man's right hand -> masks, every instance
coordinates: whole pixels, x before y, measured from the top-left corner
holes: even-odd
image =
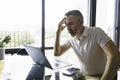
[[[66,27],[65,22],[66,19],[64,18],[59,22],[58,27],[58,32],[59,32],[63,31],[65,27]]]

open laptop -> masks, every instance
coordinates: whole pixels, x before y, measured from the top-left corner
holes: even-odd
[[[65,59],[61,59],[60,57],[60,59],[55,57],[51,55],[48,55],[43,53],[41,48],[40,47],[36,47],[28,45],[24,45],[25,49],[28,53],[28,54],[32,59],[35,63],[42,65],[51,69],[58,69],[63,68],[69,66],[73,65],[72,64],[71,62]]]

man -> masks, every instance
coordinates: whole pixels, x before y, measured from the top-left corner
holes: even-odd
[[[80,11],[78,10],[71,10],[65,14],[65,16],[61,21],[58,26],[58,29],[56,33],[56,38],[54,50],[54,54],[55,56],[59,56],[63,54],[66,51],[71,48],[73,48],[79,60],[80,64],[80,71],[86,75],[102,75],[100,79],[101,80],[113,80],[119,67],[120,59],[120,54],[118,49],[110,38],[109,38],[107,34],[105,34],[103,30],[99,28],[95,27],[87,27],[83,25],[84,20],[82,15]],[[70,33],[72,37],[66,43],[62,45],[60,43],[60,38],[61,32],[66,28],[67,28],[69,33]]]

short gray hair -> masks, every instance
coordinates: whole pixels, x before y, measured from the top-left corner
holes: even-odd
[[[65,13],[65,17],[66,15],[67,17],[71,15],[76,16],[78,17],[79,15],[80,19],[84,20],[82,19],[84,19],[82,13],[78,10],[70,10],[72,11],[67,11],[69,12]]]

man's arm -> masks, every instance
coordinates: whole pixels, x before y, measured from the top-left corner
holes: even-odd
[[[61,33],[64,29],[66,26],[61,25],[65,23],[65,18],[63,18],[60,23],[59,23],[57,32],[56,33],[56,37],[54,49],[54,54],[55,56],[59,56],[63,53],[68,49],[70,48],[66,45],[65,44],[61,46],[60,43],[60,37]]]
[[[59,56],[63,54],[63,53],[69,49],[69,48],[66,44],[62,45],[60,45],[60,34],[61,33],[57,32],[56,37],[54,50],[54,54],[55,56]]]
[[[108,41],[104,47],[103,48],[103,49],[107,56],[107,61],[104,73],[101,79],[102,80],[113,80],[113,79],[115,76],[119,67],[120,61],[120,54],[118,49],[112,41],[111,39],[110,41]]]

